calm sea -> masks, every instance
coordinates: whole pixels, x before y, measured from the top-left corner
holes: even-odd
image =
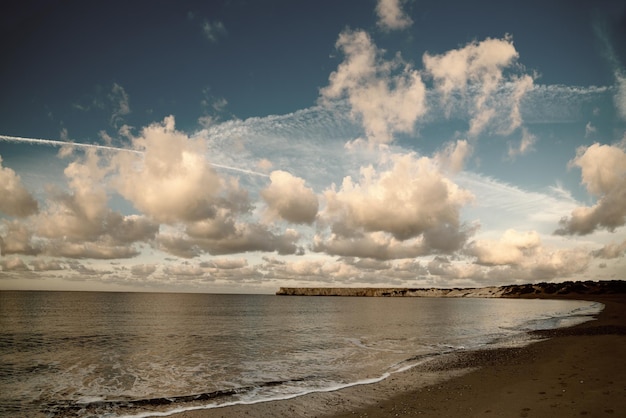
[[[526,343],[528,339],[525,330],[552,328],[584,322],[603,308],[601,304],[579,301],[476,299],[298,297],[263,295],[231,295],[73,292],[7,292],[0,292],[0,417],[111,416],[149,416],[153,411],[164,412],[202,406],[211,407],[235,402],[253,402],[373,382],[445,352],[483,347]]]

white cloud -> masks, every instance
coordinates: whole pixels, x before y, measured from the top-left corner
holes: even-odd
[[[207,161],[205,141],[200,138],[192,139],[185,134],[176,130],[174,118],[170,115],[161,123],[155,123],[143,129],[140,136],[132,139],[133,147],[144,154],[120,153],[115,157],[114,163],[117,167],[118,175],[113,184],[124,198],[129,200],[137,209],[159,221],[167,223],[188,222],[215,217],[218,209],[225,207],[237,211],[247,211],[249,206],[247,193],[239,188],[235,179],[229,182],[223,181]]]
[[[507,67],[512,67],[519,55],[514,46],[511,39],[508,37],[503,39],[496,39],[488,38],[480,42],[473,42],[459,49],[449,51],[439,55],[423,54],[423,61],[425,69],[433,79],[436,90],[442,94],[441,99],[449,115],[452,111],[453,95],[458,92],[462,97],[469,97],[473,100],[469,108],[470,119],[469,134],[472,138],[484,131],[501,109],[502,103],[495,103],[499,98],[496,94],[507,82],[512,87],[505,103],[506,107],[509,111],[508,118],[508,125],[501,128],[502,133],[509,134],[521,125],[522,121],[520,106],[521,100],[533,88],[533,78],[528,75],[517,77],[505,77],[504,71]],[[472,91],[472,95],[466,96],[467,91]]]
[[[273,219],[280,218],[293,223],[300,224],[309,224],[314,221],[318,210],[318,202],[317,197],[311,188],[306,187],[303,179],[296,177],[285,171],[278,170],[272,172],[270,175],[271,184],[260,192],[262,197],[268,205],[268,216]]]
[[[326,206],[321,215],[321,222],[330,226],[331,235],[326,239],[318,235],[314,247],[316,251],[325,251],[336,255],[384,258],[413,257],[436,251],[451,252],[461,247],[472,230],[461,223],[459,215],[461,207],[472,200],[472,194],[462,189],[442,175],[434,160],[426,157],[418,157],[414,154],[391,154],[388,158],[391,167],[387,169],[381,168],[379,172],[372,166],[362,168],[358,182],[353,181],[351,177],[345,177],[339,190],[334,186],[324,192]]]
[[[581,170],[581,178],[589,193],[599,199],[592,207],[584,206],[575,208],[569,217],[562,218],[560,222],[561,227],[556,231],[557,234],[566,235],[584,235],[592,233],[597,229],[603,228],[612,231],[626,223],[626,154],[622,148],[623,144],[613,145],[601,145],[596,143],[588,147],[580,147],[577,151],[577,156],[570,162],[570,166],[578,166]]]
[[[538,233],[534,231],[529,231],[525,233],[521,233],[514,230],[507,230],[499,240],[477,240],[472,242],[468,247],[466,251],[468,254],[477,258],[477,263],[487,265],[520,264],[522,260],[535,252],[536,248],[542,244]]]
[[[329,85],[320,90],[322,103],[327,103],[332,100],[346,98],[350,104],[353,116],[360,118],[368,140],[372,143],[390,143],[393,139],[393,135],[398,132],[411,133],[416,122],[426,111],[425,97],[426,93],[420,74],[409,65],[403,62],[398,54],[392,61],[385,61],[382,57],[382,52],[373,43],[369,35],[363,31],[343,31],[335,46],[343,52],[345,59],[329,77]]]
[[[376,12],[378,16],[378,20],[377,25],[384,30],[393,30],[404,29],[410,26],[413,22],[411,18],[402,10],[402,3],[406,2],[406,0],[378,0],[378,3],[376,7]]]
[[[26,189],[23,185],[19,176],[12,169],[2,166],[2,159],[0,155],[0,211],[10,216],[23,217],[31,215],[38,211],[38,203]]]

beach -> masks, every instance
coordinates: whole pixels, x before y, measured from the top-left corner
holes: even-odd
[[[298,416],[315,417],[385,417],[408,416],[451,417],[493,416],[498,417],[621,416],[626,410],[626,362],[623,355],[626,344],[626,296],[621,295],[584,295],[583,299],[601,302],[606,306],[596,320],[568,328],[535,332],[540,341],[524,347],[465,352],[435,359],[374,384],[356,386],[337,391],[309,394],[291,399],[182,412],[172,416],[179,418]]]

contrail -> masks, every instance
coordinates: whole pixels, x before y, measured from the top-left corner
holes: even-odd
[[[57,147],[61,147],[67,145],[86,148],[92,148],[110,151],[121,152],[129,152],[139,154],[143,154],[143,151],[134,150],[132,149],[115,147],[100,145],[57,140],[11,136],[5,135],[0,135],[0,140],[11,142],[18,142],[36,144],[40,144]],[[267,174],[245,169],[208,162],[214,167],[246,174],[268,178]]]

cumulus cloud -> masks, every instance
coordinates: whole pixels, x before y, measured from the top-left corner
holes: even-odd
[[[527,74],[520,77],[505,77],[504,70],[514,64],[519,55],[514,46],[510,36],[503,39],[496,39],[488,38],[480,42],[473,42],[459,49],[449,51],[439,55],[423,54],[423,61],[425,69],[432,78],[436,89],[441,94],[442,102],[448,105],[447,112],[451,111],[451,97],[457,93],[464,96],[471,90],[472,102],[469,111],[471,117],[469,131],[470,136],[475,137],[487,127],[499,110],[494,102],[495,93],[504,86],[505,82],[511,86],[507,102],[509,124],[502,129],[502,133],[509,134],[522,124],[520,108],[521,99],[533,88],[533,78]]]
[[[498,240],[476,240],[469,245],[466,251],[468,255],[475,256],[478,264],[491,265],[520,264],[526,257],[530,257],[541,244],[539,234],[535,231],[530,231],[525,233],[521,233],[511,229],[504,232],[503,236]]]
[[[239,188],[235,179],[227,182],[218,176],[206,160],[206,142],[201,139],[191,139],[185,134],[176,130],[174,117],[170,116],[164,119],[162,123],[155,123],[143,129],[140,136],[132,138],[133,147],[144,154],[121,153],[116,156],[115,162],[119,174],[113,184],[122,196],[129,200],[137,209],[158,221],[167,223],[190,222],[215,217],[218,208],[227,207],[233,210],[247,211],[249,207],[247,193]]]
[[[285,171],[277,170],[270,173],[270,185],[266,188],[262,190],[260,194],[267,204],[268,208],[267,213],[271,219],[281,218],[287,221],[298,224],[311,224],[315,219],[318,209],[318,200],[313,190],[305,186],[304,180]]]
[[[413,22],[411,18],[402,10],[402,3],[406,2],[406,0],[378,0],[378,3],[376,7],[376,11],[378,18],[377,25],[385,31],[393,30],[404,29],[410,26]]]
[[[80,157],[68,164],[64,171],[70,191],[50,189],[46,207],[28,224],[24,224],[19,228],[10,226],[4,248],[13,252],[32,253],[73,258],[87,258],[108,259],[133,257],[139,254],[139,250],[132,245],[137,242],[147,242],[155,238],[159,228],[157,224],[140,215],[124,215],[109,209],[106,188],[106,178],[110,171],[106,164],[102,164],[96,149],[88,149],[84,157]],[[37,241],[36,246],[31,243]]]
[[[580,147],[577,151],[577,156],[570,162],[570,166],[580,167],[582,182],[589,193],[598,199],[596,204],[592,206],[583,206],[575,208],[569,217],[561,218],[560,227],[555,233],[561,235],[586,235],[603,228],[612,231],[626,223],[626,154],[624,150],[624,142],[617,145],[601,145],[596,143],[588,147]]]
[[[2,159],[0,156],[0,211],[10,216],[21,217],[32,215],[38,211],[38,203],[26,189],[23,185],[19,176],[11,169],[2,165]]]
[[[360,119],[368,140],[372,143],[390,143],[394,134],[400,132],[409,133],[413,131],[415,122],[426,112],[426,92],[420,74],[403,61],[398,54],[392,61],[385,61],[382,57],[383,52],[374,45],[369,35],[363,31],[345,31],[340,34],[336,47],[344,54],[345,59],[329,77],[329,85],[320,90],[322,104],[337,99],[346,98],[351,106],[352,115]]]
[[[581,248],[567,249],[551,249],[543,245],[537,231],[520,232],[511,229],[504,232],[499,240],[483,239],[471,242],[465,249],[467,255],[476,257],[476,264],[484,267],[480,270],[474,272],[475,276],[495,280],[525,280],[533,282],[560,277],[565,277],[585,271],[589,265],[591,257],[587,251]]]
[[[426,157],[418,157],[412,154],[394,155],[389,156],[390,167],[379,172],[372,166],[362,167],[358,183],[350,177],[345,177],[339,190],[334,186],[324,192],[326,207],[322,214],[322,221],[330,226],[331,236],[325,240],[318,236],[314,249],[339,255],[381,258],[413,257],[435,251],[450,252],[461,247],[471,232],[470,228],[460,222],[460,208],[472,200],[473,196],[442,175],[434,160]],[[416,241],[402,243],[412,239]]]
[[[33,235],[32,230],[28,228],[26,224],[16,221],[4,221],[1,226],[0,231],[0,255],[16,254],[31,255],[37,255],[41,250],[37,245],[33,243],[32,236]]]

